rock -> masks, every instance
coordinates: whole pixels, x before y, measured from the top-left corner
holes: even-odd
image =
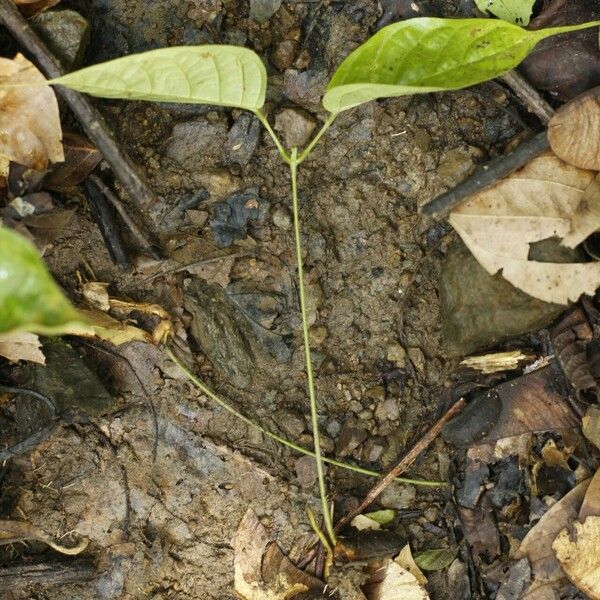
[[[528,558],[523,558],[512,564],[509,570],[507,579],[500,587],[496,596],[495,600],[512,600],[521,597],[521,593],[530,582],[531,578],[531,570]]]
[[[173,129],[171,141],[166,151],[166,156],[172,159],[189,171],[202,171],[206,155],[219,157],[223,156],[223,139],[227,138],[228,133],[225,124],[221,122],[212,123],[202,116],[196,119],[176,124]]]
[[[336,438],[339,434],[341,430],[341,426],[339,422],[334,420],[328,423],[326,428],[328,435],[332,437],[332,438]]]
[[[277,227],[281,229],[287,230],[291,229],[292,225],[292,217],[289,210],[284,206],[280,205],[276,205],[272,211],[272,215],[273,224]]]
[[[322,451],[328,454],[334,452],[335,448],[335,442],[330,438],[326,436],[321,435],[320,438]]]
[[[328,334],[328,329],[324,326],[314,326],[309,330],[310,342],[311,346],[320,347],[326,341]]]
[[[282,0],[250,0],[250,18],[261,23],[268,21],[279,9],[282,3]]]
[[[294,108],[284,108],[276,114],[274,127],[278,131],[282,133],[285,147],[289,148],[296,147],[300,148],[305,146],[311,138],[311,135],[315,129],[317,124],[314,118],[303,110]]]
[[[418,372],[423,373],[425,370],[425,366],[426,362],[424,354],[420,348],[408,348],[408,355],[411,362],[414,366]]]
[[[398,402],[395,398],[389,398],[378,404],[375,410],[375,416],[379,421],[388,420],[394,421],[399,419],[400,414],[400,410]]]
[[[226,247],[231,245],[236,240],[244,239],[247,235],[248,221],[259,219],[259,197],[257,188],[249,188],[242,192],[237,192],[228,197],[224,202],[216,203],[213,207],[213,217],[210,224],[216,245],[220,247]]]
[[[374,463],[379,461],[384,451],[386,446],[386,442],[384,438],[378,437],[371,437],[366,441],[362,454],[365,461]]]
[[[367,408],[365,408],[360,411],[357,416],[360,420],[364,421],[368,421],[372,419],[373,415],[373,411]]]
[[[275,420],[283,432],[293,439],[297,439],[306,429],[306,425],[304,417],[290,410],[282,409],[275,412],[274,417]]]
[[[287,69],[284,74],[283,91],[284,95],[292,101],[302,106],[317,110],[320,106],[320,99],[325,91],[328,80],[328,73],[326,70],[310,69],[303,71],[299,71],[295,69]]]
[[[386,357],[388,361],[394,364],[399,368],[404,368],[406,365],[406,358],[407,354],[405,349],[398,343],[394,343],[389,345],[388,344]]]
[[[393,483],[383,491],[380,498],[381,505],[386,508],[392,508],[398,510],[402,510],[410,508],[413,506],[416,496],[416,490],[414,486],[395,483]]]
[[[295,461],[295,470],[301,487],[305,490],[311,489],[317,481],[317,472],[315,459],[311,456],[302,456]]]
[[[582,419],[582,427],[584,436],[593,444],[600,449],[600,409],[596,406],[589,406],[585,415]]]
[[[498,274],[491,276],[479,264],[462,242],[456,242],[449,251],[443,265],[440,286],[442,331],[445,345],[449,354],[464,356],[477,350],[493,346],[499,342],[514,336],[536,330],[545,325],[564,310],[563,306],[545,303],[527,295],[511,285]]]
[[[351,420],[347,420],[343,425],[336,443],[336,456],[343,457],[350,455],[363,443],[364,443],[368,436],[367,430],[361,427],[355,426]]]
[[[382,385],[378,385],[370,388],[366,390],[365,395],[368,399],[372,400],[376,403],[382,403],[385,399],[386,394],[385,389]]]
[[[293,64],[299,49],[298,42],[294,40],[284,40],[278,44],[271,55],[271,61],[276,68],[283,71],[292,67]]]
[[[252,157],[258,144],[260,133],[260,123],[256,117],[248,113],[243,112],[237,119],[232,127],[229,131],[225,145],[225,163],[230,165],[235,164],[242,166],[246,165]]]
[[[32,18],[29,23],[60,61],[67,71],[80,67],[90,39],[90,27],[88,21],[78,13],[72,10],[55,10],[43,12]]]
[[[453,186],[464,179],[472,170],[474,165],[473,160],[473,153],[462,148],[455,148],[447,151],[441,159],[437,168],[437,173],[447,187]]]

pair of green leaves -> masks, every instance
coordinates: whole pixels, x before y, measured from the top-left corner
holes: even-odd
[[[339,67],[330,82],[323,100],[324,107],[334,114],[374,99],[463,88],[497,77],[520,63],[538,42],[547,37],[600,24],[596,23],[530,31],[504,21],[488,19],[456,19],[416,18],[387,26],[350,54]],[[209,45],[160,49],[121,58],[66,75],[51,82],[100,97],[205,104],[237,107],[257,112],[264,105],[267,76],[263,62],[252,50],[235,46]]]

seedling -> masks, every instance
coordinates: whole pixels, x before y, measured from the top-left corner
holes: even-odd
[[[529,31],[500,20],[480,19],[451,20],[432,18],[418,18],[390,25],[381,30],[347,57],[333,75],[322,102],[329,115],[321,128],[305,149],[284,148],[263,112],[267,80],[266,69],[258,55],[246,48],[223,45],[172,47],[129,56],[83,69],[50,81],[54,85],[61,85],[99,97],[215,105],[245,109],[254,113],[270,135],[283,161],[289,165],[295,246],[306,371],[323,520],[327,537],[324,544],[331,549],[337,543],[328,502],[321,450],[308,328],[303,268],[297,177],[298,170],[339,113],[375,99],[464,88],[496,77],[515,67],[544,38],[597,25],[599,22],[534,31]],[[198,380],[196,384],[218,402],[226,405]]]

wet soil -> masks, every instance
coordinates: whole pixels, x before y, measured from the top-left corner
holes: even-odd
[[[505,91],[494,82],[465,91],[375,102],[341,115],[300,171],[301,209],[320,418],[326,452],[383,472],[446,407],[442,396],[455,362],[447,358],[442,344],[438,294],[440,266],[452,237],[447,226],[434,224],[417,215],[418,207],[465,176],[473,164],[495,154],[525,127]],[[94,582],[37,590],[31,597],[49,599],[86,598],[233,599],[233,537],[242,515],[251,506],[286,551],[308,528],[306,505],[318,506],[312,467],[212,404],[156,352],[135,344],[126,353],[145,388],[127,371],[102,373],[115,403],[103,416],[62,425],[36,451],[9,464],[4,472],[4,514],[26,519],[60,535],[70,531],[91,538],[90,553],[100,561],[101,577]],[[289,177],[270,139],[262,132],[247,164],[237,165],[226,142],[241,113],[200,107],[97,101],[107,120],[161,198],[146,217],[170,262],[142,259],[130,270],[115,268],[83,202],[78,203],[76,221],[45,255],[52,272],[77,301],[78,276],[110,283],[112,295],[160,304],[188,326],[192,317],[205,325],[227,311],[231,338],[187,333],[188,361],[196,364],[204,380],[251,418],[301,444],[310,445],[309,413],[301,343],[290,216]],[[376,2],[284,2],[273,18],[261,24],[249,18],[249,3],[190,0],[75,0],[63,3],[81,11],[93,27],[87,63],[156,47],[195,43],[239,43],[256,49],[267,62],[269,73],[268,109],[271,120],[285,107],[302,108],[317,122],[325,116],[316,102],[330,73],[346,54],[373,33],[379,10]],[[452,520],[444,491],[398,485],[387,492],[382,502],[406,515],[398,527],[415,549],[452,546]],[[249,190],[259,205],[243,236],[224,248],[217,246],[215,209],[234,192]],[[328,477],[339,515],[365,494],[369,480],[330,468]],[[453,456],[440,439],[412,469],[413,476],[447,480]],[[288,38],[294,39],[294,58],[301,67],[277,68],[273,53]],[[431,576],[432,598],[446,598],[455,584],[437,575]],[[151,400],[157,412],[158,442],[154,461]],[[210,313],[211,301],[228,308]]]

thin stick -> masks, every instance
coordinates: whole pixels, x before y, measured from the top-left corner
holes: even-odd
[[[462,410],[466,403],[462,397],[438,420],[390,471],[378,481],[368,493],[362,503],[342,519],[338,523],[335,528],[336,532],[340,531],[351,522],[353,518],[360,514],[393,482],[395,478],[406,470],[416,459],[437,437],[445,424]]]
[[[85,96],[77,92],[57,85],[57,90],[70,107],[90,139],[96,145],[110,165],[115,175],[140,210],[146,209],[156,204],[156,197],[131,160],[119,147],[101,115]],[[50,78],[60,77],[64,72],[59,62],[28,24],[11,0],[0,0],[0,21],[36,61],[44,74]]]
[[[472,175],[452,189],[427,203],[419,210],[424,214],[432,217],[437,220],[444,218],[451,210],[471,195],[484,189],[523,166],[532,159],[546,150],[549,146],[546,129],[521,144],[513,151],[498,157],[484,165],[479,166]]]
[[[208,397],[223,409],[257,430],[266,436],[299,453],[310,456],[315,457],[315,453],[310,450],[292,442],[264,428],[250,419],[216,394],[186,368],[168,347],[165,347],[165,352],[169,357],[182,371],[190,381]],[[334,466],[372,477],[379,477],[382,475],[374,471],[325,457],[321,457],[323,461]],[[417,485],[421,485],[427,487],[443,487],[447,485],[445,482],[400,478],[396,478],[396,482]]]
[[[292,148],[290,167],[291,177],[293,216],[296,261],[298,273],[299,296],[306,371],[310,403],[315,457],[324,524],[331,543],[336,546],[336,539],[332,520],[329,510],[321,450],[318,416],[314,383],[309,335],[308,321],[304,283],[304,276],[298,203],[297,172],[298,161],[297,148]]]
[[[498,78],[510,87],[518,98],[520,99],[530,112],[534,113],[546,125],[555,112],[553,108],[521,74],[517,70],[512,70]]]

